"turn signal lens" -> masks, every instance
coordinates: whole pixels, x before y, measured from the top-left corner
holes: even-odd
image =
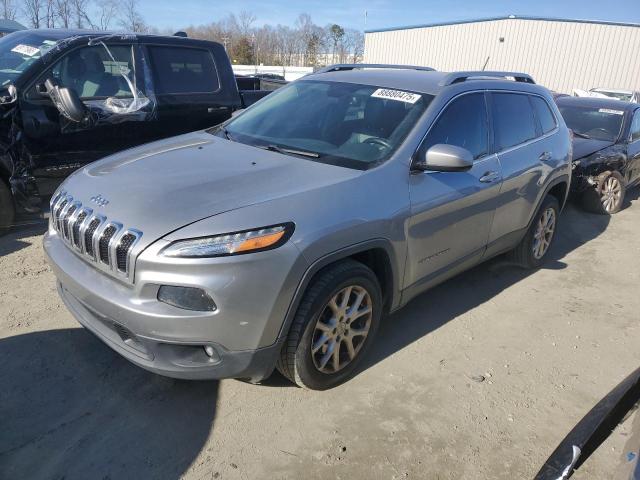
[[[162,255],[168,257],[193,258],[212,257],[248,253],[276,248],[286,242],[293,232],[293,223],[263,228],[254,230],[208,237],[176,241],[161,251]]]

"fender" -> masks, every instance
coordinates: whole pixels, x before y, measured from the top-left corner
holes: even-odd
[[[369,240],[345,247],[339,250],[330,253],[318,259],[309,266],[298,283],[298,286],[288,309],[276,343],[281,341],[287,337],[291,325],[303,296],[309,284],[314,276],[324,267],[335,262],[372,249],[383,249],[388,256],[391,269],[391,290],[388,302],[392,310],[400,303],[399,278],[396,258],[391,243],[388,239],[379,238]]]

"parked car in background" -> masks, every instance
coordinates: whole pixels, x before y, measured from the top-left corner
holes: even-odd
[[[237,377],[258,381],[269,376],[275,366],[294,383],[312,389],[328,389],[351,377],[373,342],[382,316],[398,309],[421,292],[493,256],[510,251],[517,262],[527,267],[539,267],[549,252],[569,188],[571,147],[569,132],[549,92],[524,74],[504,72],[437,72],[421,67],[338,65],[307,76],[280,89],[217,128],[164,140],[114,155],[79,170],[65,181],[52,200],[50,227],[44,238],[44,249],[56,275],[60,295],[79,322],[136,365],[164,375],[193,379]]]
[[[112,153],[150,141],[215,125],[229,118],[234,111],[245,107],[271,92],[254,90],[255,83],[246,88],[253,91],[239,91],[230,63],[223,46],[217,43],[174,36],[130,35],[56,29],[19,31],[0,39],[0,148],[0,230],[10,225],[17,209],[29,212],[39,211],[42,200],[47,200],[63,179],[79,167]]]
[[[602,94],[608,97],[613,98],[624,101],[635,103],[640,103],[640,91],[626,90],[615,89],[599,88],[592,88],[590,92]]]
[[[627,189],[640,183],[640,105],[611,99],[593,98],[561,97],[555,99],[567,125],[573,132],[573,166],[572,193],[588,211],[603,214],[615,214],[622,208]]]

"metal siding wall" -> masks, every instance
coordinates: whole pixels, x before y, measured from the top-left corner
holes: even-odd
[[[365,63],[392,63],[426,65],[442,71],[469,70],[480,70],[489,56],[487,70],[510,70],[521,71],[531,74],[537,82],[559,92],[571,93],[574,88],[586,89],[602,87],[640,90],[640,27],[571,22],[513,19],[506,19],[483,22],[368,33],[365,37]],[[500,36],[505,38],[504,43],[499,43]]]

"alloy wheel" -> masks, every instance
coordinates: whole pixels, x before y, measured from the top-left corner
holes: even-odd
[[[332,374],[341,370],[354,360],[364,344],[371,326],[372,314],[372,303],[371,296],[365,288],[355,285],[351,285],[340,290],[326,303],[319,316],[315,326],[311,341],[311,353],[314,365],[318,371],[328,374]]]
[[[622,194],[622,186],[617,178],[613,176],[609,176],[605,181],[601,191],[601,202],[605,211],[609,213],[614,212],[621,200]]]
[[[538,260],[542,258],[546,253],[551,243],[556,227],[556,212],[554,208],[549,207],[544,211],[539,220],[534,236],[533,246],[532,248],[534,257]]]

